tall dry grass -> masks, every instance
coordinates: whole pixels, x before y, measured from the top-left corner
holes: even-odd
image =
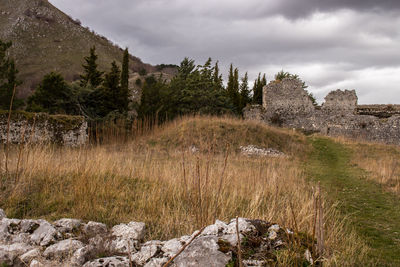
[[[389,191],[393,192],[398,195],[400,195],[400,148],[396,146],[392,146],[375,144],[352,144],[354,152],[353,153],[352,162],[361,168],[367,171],[371,175],[366,175],[367,179],[373,180],[381,184]]]
[[[227,118],[207,118],[182,119],[142,135],[137,135],[131,142],[116,142],[106,145],[90,145],[79,148],[23,145],[10,150],[8,168],[12,175],[2,179],[0,203],[10,217],[43,217],[49,219],[69,217],[105,222],[110,225],[133,220],[146,222],[148,229],[147,239],[166,239],[190,233],[218,219],[226,221],[237,216],[262,219],[283,225],[311,235],[315,226],[314,213],[313,187],[308,183],[298,158],[303,157],[309,148],[302,137],[293,132]],[[324,209],[325,254],[328,265],[360,262],[364,256],[365,248],[356,236],[347,231],[334,206],[330,206],[322,196],[322,205]],[[237,153],[237,146],[245,143],[278,147],[291,156],[284,158],[248,158]],[[200,151],[196,153],[190,152],[189,145],[197,145]],[[282,265],[288,258],[282,256]]]

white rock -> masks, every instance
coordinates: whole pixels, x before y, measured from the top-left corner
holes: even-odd
[[[1,219],[6,218],[6,215],[3,209],[0,209],[0,220],[3,220]]]
[[[261,260],[243,260],[243,263],[245,267],[260,267],[264,266],[265,262]]]
[[[214,236],[200,236],[195,239],[174,261],[173,266],[179,267],[202,266],[225,267],[231,258],[231,255],[225,254],[223,252],[219,251],[219,247],[217,243],[218,237]]]
[[[308,250],[310,249],[306,249],[305,253],[304,254],[305,259],[312,265],[313,265],[313,259],[310,251]]]
[[[72,231],[77,229],[81,226],[82,222],[81,220],[65,218],[53,222],[55,223],[53,224],[57,227],[61,228],[60,232],[72,232]]]
[[[119,237],[123,237],[124,239],[128,239],[141,240],[144,238],[145,230],[146,230],[145,225],[145,223],[141,222],[131,222],[127,224],[121,224],[117,225],[112,228],[112,234],[115,236]]]
[[[252,231],[257,229],[249,222],[244,218],[238,218],[239,228],[239,232],[242,233],[246,233]],[[227,234],[233,234],[237,232],[236,225],[236,219],[232,219],[227,228],[225,232]]]
[[[30,250],[24,254],[19,257],[19,258],[23,263],[28,264],[33,260],[36,258],[40,257],[40,252],[39,248],[35,248],[31,250]]]
[[[124,254],[132,253],[136,252],[138,247],[139,247],[139,241],[131,239],[126,239],[122,237],[117,237],[110,242],[106,242],[106,247],[111,251]]]
[[[26,219],[28,220],[21,220],[20,224],[20,228],[22,233],[33,233],[36,229],[40,227],[40,221],[36,220],[32,220]]]
[[[275,224],[271,226],[268,228],[268,231],[272,231],[277,232],[280,230],[280,226],[277,224]]]
[[[95,249],[93,246],[89,245],[87,245],[75,251],[70,260],[72,265],[81,266],[86,262],[86,258],[88,254],[90,254],[91,251]]]
[[[89,221],[88,223],[84,225],[83,230],[84,233],[88,235],[92,236],[100,234],[106,234],[107,232],[107,227],[105,224],[97,222]]]
[[[268,235],[268,239],[273,240],[275,240],[277,237],[277,233],[274,231],[270,231]]]
[[[88,262],[83,265],[83,267],[129,267],[129,261],[127,257],[121,257],[123,256],[119,257],[110,257],[97,259],[93,261]]]
[[[159,267],[164,265],[168,260],[168,258],[152,258],[149,262],[144,265],[144,267]]]
[[[66,239],[59,242],[50,246],[45,250],[43,254],[46,258],[59,260],[64,259],[70,255],[73,255],[75,251],[83,247],[83,243],[77,240],[70,239]]]
[[[44,265],[38,261],[36,260],[32,260],[30,264],[30,267],[44,267]]]
[[[161,249],[164,253],[165,256],[171,257],[175,255],[191,237],[189,236],[183,236],[180,238],[176,238],[166,241],[162,247],[161,248]]]
[[[134,254],[131,258],[135,263],[139,265],[143,265],[151,258],[155,256],[160,249],[160,247],[159,245],[151,244],[149,245],[143,245],[140,250],[140,251]]]
[[[49,223],[46,221],[41,220],[39,228],[36,229],[30,237],[31,241],[32,242],[37,245],[44,246],[46,246],[56,241],[56,236],[58,235],[58,231]]]
[[[15,259],[21,255],[22,255],[33,248],[32,247],[24,243],[13,243],[15,244],[7,245],[0,245],[0,263],[5,263],[12,266],[14,262]]]

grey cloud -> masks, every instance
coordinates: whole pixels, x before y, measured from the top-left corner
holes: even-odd
[[[400,1],[396,1],[292,0],[251,0],[247,1],[215,0],[192,1],[184,0],[138,0],[134,1],[122,0],[115,1],[103,0],[49,0],[59,8],[123,47],[128,46],[133,54],[152,64],[169,63],[177,64],[186,56],[193,58],[201,65],[209,56],[218,61],[225,74],[231,62],[242,72],[248,70],[250,78],[254,79],[258,72],[266,72],[270,80],[278,70],[284,69],[301,75],[310,84],[310,89],[321,99],[327,90],[336,89],[340,86],[358,89],[361,102],[370,102],[374,99],[395,100],[400,103],[400,97],[395,76],[400,76],[400,54],[397,49],[400,45]],[[386,94],[378,93],[383,78],[394,85],[384,87]],[[363,83],[362,74],[375,76]],[[390,75],[385,75],[384,69],[391,69]]]

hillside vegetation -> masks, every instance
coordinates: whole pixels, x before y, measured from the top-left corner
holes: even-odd
[[[131,221],[144,221],[149,227],[147,239],[165,239],[189,233],[218,219],[225,220],[238,216],[263,219],[284,225],[304,234],[307,240],[312,240],[316,230],[315,213],[315,198],[321,196],[324,218],[324,236],[325,248],[323,261],[329,266],[353,266],[371,262],[368,246],[349,224],[348,215],[337,208],[341,200],[330,197],[329,191],[318,196],[314,181],[309,180],[309,169],[304,167],[305,159],[319,150],[304,136],[294,131],[274,128],[259,123],[227,118],[205,117],[179,119],[152,129],[140,128],[137,123],[136,133],[125,137],[126,142],[119,141],[121,132],[110,129],[109,135],[103,133],[109,140],[108,144],[88,146],[74,149],[64,147],[23,145],[12,148],[8,157],[8,170],[2,173],[0,205],[10,217],[25,218],[44,218],[52,220],[64,217],[70,217],[104,222],[110,225]],[[279,157],[248,157],[239,153],[239,146],[248,144],[278,149],[287,155]],[[292,249],[277,254],[277,263],[283,265],[293,265],[303,252]]]
[[[13,42],[11,53],[20,72],[19,77],[24,83],[20,90],[20,97],[28,95],[41,80],[44,75],[52,71],[60,72],[68,81],[79,79],[79,75],[82,71],[83,58],[94,44],[100,56],[98,64],[101,71],[108,71],[111,62],[115,60],[118,64],[122,63],[123,50],[106,39],[87,28],[81,26],[79,21],[73,19],[56,8],[46,0],[1,0],[0,5],[0,39]],[[149,72],[156,72],[156,68],[148,64],[144,64],[139,58],[131,56],[130,68],[134,73],[143,69]]]

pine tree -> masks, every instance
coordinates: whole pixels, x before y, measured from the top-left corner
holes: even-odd
[[[128,91],[129,79],[129,55],[128,48],[126,48],[124,52],[122,67],[121,78],[121,86],[122,90],[124,90]]]
[[[248,85],[248,73],[246,72],[244,77],[241,79],[240,90],[240,109],[241,113],[243,109],[251,101],[250,97],[250,93]]]
[[[80,75],[81,79],[80,84],[83,87],[91,86],[94,88],[98,87],[102,82],[103,80],[102,78],[103,72],[97,70],[97,64],[96,62],[98,57],[95,52],[95,46],[94,46],[90,48],[90,55],[84,58],[86,62],[86,64],[81,65],[84,69],[84,74]]]
[[[104,80],[103,84],[104,100],[104,107],[106,111],[110,112],[116,110],[122,113],[127,111],[129,101],[127,91],[122,89],[120,83],[121,71],[114,60],[111,65],[111,69],[109,73],[106,74]]]
[[[253,88],[253,103],[256,104],[262,104],[262,86],[261,77],[261,73],[259,73],[258,76],[259,77],[255,80]]]
[[[23,101],[21,99],[17,99],[15,95],[14,88],[15,88],[22,83],[17,79],[17,75],[18,71],[16,68],[14,60],[6,57],[6,51],[12,46],[11,42],[4,43],[0,39],[0,109],[9,109],[11,102],[12,97],[14,93],[12,108],[16,109],[22,105],[23,105]]]
[[[223,87],[223,81],[222,76],[223,75],[219,74],[219,70],[218,61],[215,63],[213,75],[213,79],[214,89],[217,90],[221,90]]]

